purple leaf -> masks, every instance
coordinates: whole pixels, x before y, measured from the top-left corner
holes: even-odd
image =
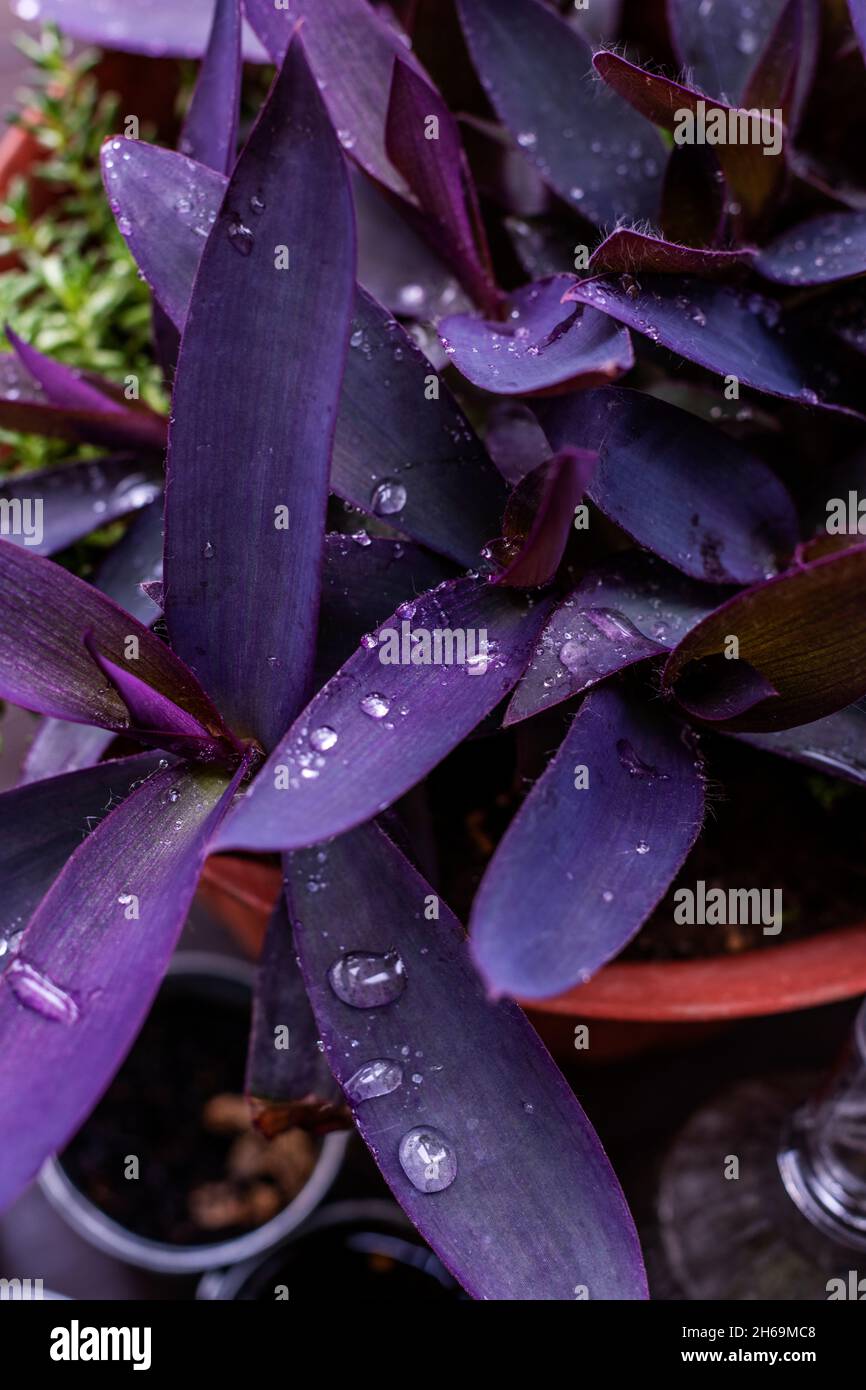
[[[573,446],[597,450],[601,461],[588,489],[591,500],[639,543],[694,578],[714,583],[752,583],[776,571],[790,556],[798,540],[797,513],[786,489],[766,465],[729,437],[689,413],[643,393],[621,388],[606,388],[543,405],[540,419],[554,449]]]
[[[184,329],[193,284],[206,241],[225,195],[229,180],[221,173],[182,155],[139,140],[117,137],[103,144],[100,163],[108,200],[131,253],[161,306],[179,330]]]
[[[91,767],[98,763],[115,737],[114,733],[91,725],[73,723],[49,717],[42,719],[24,760],[19,785],[24,786],[49,778]]]
[[[174,390],[167,473],[165,576],[165,613],[173,646],[199,673],[232,726],[271,747],[306,698],[312,673],[331,447],[354,293],[354,233],[351,200],[341,152],[299,41],[292,44],[261,115],[239,160],[201,259],[182,342]]]
[[[213,735],[196,719],[134,674],[132,670],[123,668],[103,655],[92,635],[89,631],[84,640],[91,657],[120,696],[129,712],[131,725],[139,738],[179,753],[194,756],[203,761],[212,762],[219,757],[221,739]],[[152,734],[153,738],[143,737]]]
[[[672,148],[665,174],[662,202],[661,224],[665,234],[670,240],[692,247],[716,246],[723,240],[727,224],[726,203],[726,187],[713,147],[694,145],[676,145]]]
[[[18,946],[16,939],[68,858],[110,811],[159,766],[157,754],[145,753],[5,792],[0,797],[0,829],[2,836],[3,894],[0,912],[0,971],[8,964],[7,954]]]
[[[532,588],[547,584],[554,576],[562,559],[572,527],[576,508],[586,492],[598,462],[597,453],[566,447],[550,459],[522,482],[510,499],[505,518],[503,557],[506,568],[495,580],[501,585]]]
[[[0,427],[22,433],[32,433],[98,444],[110,448],[135,450],[143,448],[161,451],[165,443],[165,421],[145,407],[136,410],[120,408],[111,396],[87,383],[84,378],[78,379],[81,385],[86,385],[92,404],[88,408],[63,406],[57,403],[28,368],[18,353],[0,355]],[[27,347],[28,359],[36,365],[37,360],[60,369],[60,365]]]
[[[749,76],[743,92],[742,106],[748,109],[781,109],[786,127],[793,133],[798,124],[814,78],[821,32],[820,0],[787,0]]]
[[[766,707],[763,702],[776,699],[780,694],[772,683],[746,660],[729,661],[721,652],[693,662],[683,676],[676,692],[681,707],[696,718],[721,724],[746,715],[760,705],[763,713]]]
[[[783,124],[769,113],[764,117],[721,103],[715,105],[703,98],[697,90],[642,68],[611,52],[601,51],[594,56],[593,64],[605,81],[639,113],[653,123],[673,132],[676,144],[704,144],[704,119],[715,153],[747,222],[757,220],[777,192],[785,172]],[[721,121],[724,126],[724,142],[716,142],[712,121]],[[684,121],[687,114],[693,118],[693,130]],[[750,122],[757,129],[760,140],[751,127]]]
[[[179,146],[182,152],[208,166],[228,174],[234,164],[240,103],[242,68],[241,37],[241,0],[216,0],[211,32],[182,130]]]
[[[134,1039],[155,994],[191,902],[210,838],[245,769],[242,765],[232,782],[211,772],[171,767],[154,773],[103,820],[73,854],[29,922],[18,951],[0,978],[0,1047],[5,1062],[0,1077],[0,1103],[7,1135],[0,1177],[0,1208],[7,1206],[36,1173],[44,1160],[67,1142],[103,1092]],[[14,795],[33,795],[37,787]]]
[[[556,995],[587,979],[630,940],[658,903],[695,842],[704,818],[703,765],[666,712],[611,685],[586,697],[562,745],[507,830],[485,874],[475,900],[470,931],[473,956],[492,992],[534,999]]]
[[[647,554],[633,550],[589,571],[568,597],[559,604],[541,634],[532,660],[514,691],[503,722],[506,727],[583,692],[625,667],[661,656],[721,601],[719,590],[696,583]]]
[[[518,401],[504,400],[495,404],[488,417],[485,445],[500,472],[507,481],[515,485],[530,472],[545,462],[551,451],[546,437],[530,407]]]
[[[719,0],[705,9],[691,0],[668,0],[669,21],[673,43],[680,64],[694,74],[696,81],[704,91],[736,102],[742,96],[752,72],[786,5],[788,0],[763,0],[758,6],[745,0]]]
[[[297,1125],[317,1132],[340,1125],[345,1107],[329,1067],[318,1045],[319,1034],[298,964],[284,894],[280,895],[267,929],[257,972],[245,1086],[257,1128],[269,1137]],[[278,1048],[276,1035],[279,1028],[288,1029],[288,1044]]]
[[[51,561],[28,553],[25,549],[0,541],[0,696],[39,712],[75,722],[92,723],[117,731],[130,729],[128,711],[86,649],[85,636],[91,632],[101,652],[121,666],[133,661],[135,673],[216,734],[225,733],[221,719],[192,674],[161,640],[99,591]]]
[[[38,0],[38,18],[43,22],[55,22],[66,34],[103,48],[145,54],[156,57],[200,58],[206,50],[214,12],[214,0],[147,0],[137,0],[133,6],[124,0]],[[244,28],[244,56],[248,61],[262,63],[267,61],[266,53],[250,29]],[[15,0],[16,11],[21,19],[32,19],[32,0]]]
[[[359,287],[357,295],[335,438],[331,480],[332,490],[349,502],[377,515],[406,535],[469,567],[476,563],[483,544],[500,529],[507,491],[461,408],[407,332]]]
[[[810,344],[795,342],[785,331],[779,303],[764,296],[741,292],[717,283],[685,277],[649,276],[643,278],[636,294],[628,292],[616,278],[574,284],[567,297],[599,309],[675,353],[722,376],[731,376],[747,387],[802,403],[862,418],[862,396],[852,391],[850,404],[837,398],[843,394],[838,380],[813,337]]]
[[[542,601],[531,606],[508,591],[477,579],[452,580],[414,602],[405,604],[365,642],[299,716],[259,774],[248,795],[238,804],[220,837],[220,848],[283,849],[313,844],[368,820],[419,781],[497,705],[512,687],[526,663],[550,605]]]
[[[164,582],[160,579],[151,580],[143,582],[140,586],[144,593],[162,613],[164,606]]]
[[[375,183],[356,168],[351,168],[350,175],[356,217],[358,246],[358,280],[376,300],[395,314],[430,321],[441,313],[468,310],[472,304],[460,287],[453,273]]]
[[[634,275],[649,272],[707,275],[723,275],[736,266],[750,263],[756,252],[748,247],[731,250],[721,250],[704,247],[686,246],[629,228],[619,228],[610,234],[593,252],[588,268],[589,272],[610,271],[626,272]]]
[[[110,414],[123,414],[123,406],[92,385],[80,373],[41,353],[23,341],[7,324],[5,330],[6,336],[26,371],[34,377],[54,405],[84,412],[103,411]]]
[[[411,601],[451,576],[453,569],[437,557],[416,545],[358,534],[356,538],[340,534],[325,535],[321,606],[316,655],[316,686],[323,684],[352,654],[361,638],[382,622],[404,601]]]
[[[637,1238],[622,1193],[591,1125],[530,1025],[514,1004],[489,1002],[471,964],[462,927],[385,835],[370,824],[321,851],[295,855],[289,863],[290,907],[301,964],[328,1059],[353,1108],[356,1123],[397,1200],[452,1273],[479,1300],[569,1300],[580,1284],[592,1299],[643,1299],[646,1288]],[[335,994],[328,980],[335,967],[346,977],[344,951],[386,957],[384,971],[393,970],[396,950],[405,972],[400,997],[378,1007],[352,1007]],[[436,903],[436,920],[426,920],[430,903]],[[419,1146],[416,1131],[431,1137]]]
[[[274,61],[281,62],[296,23],[303,19],[302,38],[313,74],[322,85],[322,95],[341,141],[356,162],[378,181],[401,195],[407,192],[406,185],[388,158],[385,146],[385,126],[394,57],[398,56],[418,67],[395,28],[364,0],[290,0],[290,8],[277,10],[272,0],[244,0],[246,16]]]
[[[577,312],[562,300],[573,279],[563,274],[526,286],[509,296],[506,321],[489,321],[463,314],[444,319],[439,329],[445,349],[460,373],[475,385],[496,394],[538,395],[602,385],[619,377],[632,368],[634,360],[629,334],[612,323],[604,314]]]
[[[847,279],[866,274],[866,212],[846,211],[824,214],[789,228],[759,251],[754,267],[768,280],[785,285],[816,285]]]
[[[537,0],[458,0],[458,7],[470,52],[487,96],[505,125],[554,190],[587,218],[599,224],[612,223],[622,216],[631,220],[657,217],[666,150],[656,130],[592,78],[591,49],[575,30]]]
[[[13,518],[17,511],[27,527],[3,528],[3,534],[10,542],[24,546],[41,555],[51,555],[101,527],[151,503],[162,494],[162,470],[149,458],[140,461],[127,457],[84,460],[39,472],[32,472],[6,478],[0,485],[0,505]]]
[[[162,575],[163,508],[161,499],[138,512],[129,525],[124,535],[107,554],[98,569],[93,581],[96,587],[122,608],[146,625],[153,624],[160,609],[143,590],[142,583]]]
[[[331,489],[355,506],[375,512],[385,486],[396,480],[406,489],[405,503],[394,519],[401,531],[464,564],[474,563],[484,542],[499,529],[506,493],[461,409],[413,341],[384,309],[358,288],[334,444]],[[180,329],[184,326],[192,284],[205,240],[221,203],[226,182],[222,177],[170,151],[120,139],[106,146],[103,161],[106,184],[121,226],[129,227],[129,246],[156,295]],[[400,492],[389,489],[389,506]],[[411,483],[406,472],[407,462],[412,464]]]
[[[663,687],[726,729],[749,732],[782,730],[815,721],[843,709],[866,695],[866,544],[806,564],[734,596],[695,626],[680,642],[669,658],[663,673]],[[747,694],[754,683],[751,672],[757,672],[777,694],[755,704],[744,713],[728,718],[712,705],[712,686],[708,694],[704,678],[709,661],[714,671],[723,664],[731,674],[726,682],[728,689],[742,667]],[[727,659],[732,635],[737,639],[736,659]]]
[[[866,62],[866,0],[848,0],[848,7],[852,24],[865,62]]]
[[[415,194],[425,217],[420,224],[426,227],[434,248],[454,267],[468,293],[485,312],[496,313],[501,297],[493,279],[488,248],[475,190],[457,123],[440,96],[401,56],[395,57],[386,125],[386,144],[389,156]]]
[[[748,733],[735,735],[741,740],[759,749],[796,760],[823,773],[838,776],[859,785],[866,785],[866,711],[862,704],[856,704],[819,720],[780,732]]]
[[[474,114],[461,111],[459,121],[464,144],[477,187],[485,202],[522,217],[532,217],[549,214],[554,206],[554,197],[535,166],[498,122]]]
[[[136,515],[124,535],[108,553],[99,568],[93,582],[97,588],[139,621],[149,625],[158,615],[158,609],[142,590],[142,577],[162,573],[162,498],[158,502],[150,504]],[[43,718],[24,761],[21,782],[25,783],[91,766],[98,761],[114,738],[113,732],[83,724],[76,724],[53,718]]]

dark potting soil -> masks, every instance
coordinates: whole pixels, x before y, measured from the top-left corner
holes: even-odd
[[[222,999],[190,995],[179,981],[170,980],[158,998],[128,1058],[90,1118],[60,1156],[64,1168],[77,1187],[108,1216],[131,1232],[162,1243],[195,1245],[229,1239],[264,1223],[282,1209],[307,1181],[317,1155],[312,1139],[297,1130],[269,1142],[252,1130],[243,1093],[244,1066],[249,1024],[248,1009]],[[138,1177],[126,1177],[136,1158]]]
[[[622,956],[626,960],[695,958],[767,948],[866,920],[866,791],[844,781],[819,774],[797,764],[734,744],[734,740],[706,740],[708,799],[703,834],[663,900]],[[782,929],[776,934],[764,934],[763,923],[688,925],[675,922],[675,892],[683,887],[695,891],[697,880],[703,880],[707,889],[782,889]]]
[[[707,811],[703,832],[667,895],[619,959],[642,960],[708,957],[783,944],[833,928],[866,921],[866,790],[727,738],[705,736],[702,742],[707,764]],[[475,892],[492,855],[525,795],[557,747],[568,724],[549,717],[518,726],[517,737],[479,738],[469,742],[436,769],[430,779],[433,824],[440,855],[439,889],[463,921],[468,921]],[[732,926],[678,924],[674,919],[676,889],[694,888],[700,879],[710,888],[782,889],[782,931],[765,936],[762,923]]]

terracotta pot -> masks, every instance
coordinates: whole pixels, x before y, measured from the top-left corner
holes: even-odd
[[[233,934],[250,958],[256,959],[260,952],[267,923],[282,887],[282,877],[278,867],[259,860],[220,854],[207,859],[199,884],[197,897]]]
[[[613,963],[603,968],[591,982],[554,999],[529,1003],[532,1014],[659,1024],[707,1023],[796,1010],[844,999],[866,992],[866,924],[832,930],[799,941],[743,953],[688,961]],[[227,855],[212,857],[206,864],[199,894],[212,911],[232,929],[251,956],[259,953],[266,923],[281,887],[281,873],[277,866],[248,858]],[[661,1042],[670,1035],[655,1028],[643,1029],[647,1042]]]
[[[22,128],[13,125],[7,129],[0,140],[0,197],[5,197],[14,179],[23,176],[27,177],[36,162],[46,157],[34,138]],[[50,184],[41,184],[38,180],[33,183],[33,200],[35,214],[43,211],[50,201]],[[0,272],[15,266],[15,255],[0,256]]]

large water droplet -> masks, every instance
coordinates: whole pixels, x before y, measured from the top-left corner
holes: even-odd
[[[407,498],[407,490],[403,484],[393,479],[384,479],[375,488],[371,497],[371,506],[376,515],[390,515],[398,513],[404,508]]]
[[[70,1026],[76,1023],[79,1017],[79,1008],[73,999],[52,980],[38,971],[26,961],[17,958],[12,960],[5,973],[4,977],[19,1002],[49,1020]]]
[[[402,961],[396,950],[383,954],[355,952],[345,954],[332,966],[328,976],[331,987],[340,1000],[350,1006],[363,1009],[377,1007],[391,1003],[401,995],[406,986],[406,978]]]
[[[327,751],[335,745],[338,739],[338,735],[336,731],[329,726],[323,725],[313,730],[309,740],[311,745],[316,751],[321,752]]]
[[[377,692],[371,692],[361,700],[360,705],[363,712],[372,718],[379,719],[383,718],[389,713],[390,703],[387,697]]]
[[[349,1100],[356,1103],[380,1097],[392,1093],[401,1085],[403,1076],[402,1068],[399,1063],[384,1059],[378,1059],[362,1065],[345,1084],[344,1090]]]
[[[444,1136],[433,1128],[417,1127],[407,1132],[401,1139],[398,1152],[401,1165],[407,1177],[418,1190],[425,1193],[441,1192],[452,1184],[457,1174],[457,1160],[454,1148]]]

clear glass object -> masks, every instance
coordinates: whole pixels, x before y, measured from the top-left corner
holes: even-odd
[[[664,1261],[676,1281],[678,1298],[737,1300],[772,1299],[802,1301],[866,1297],[866,1001],[860,1008],[849,1044],[836,1069],[820,1085],[814,1076],[802,1075],[750,1080],[736,1084],[691,1116],[664,1159],[660,1177],[658,1210]]]

